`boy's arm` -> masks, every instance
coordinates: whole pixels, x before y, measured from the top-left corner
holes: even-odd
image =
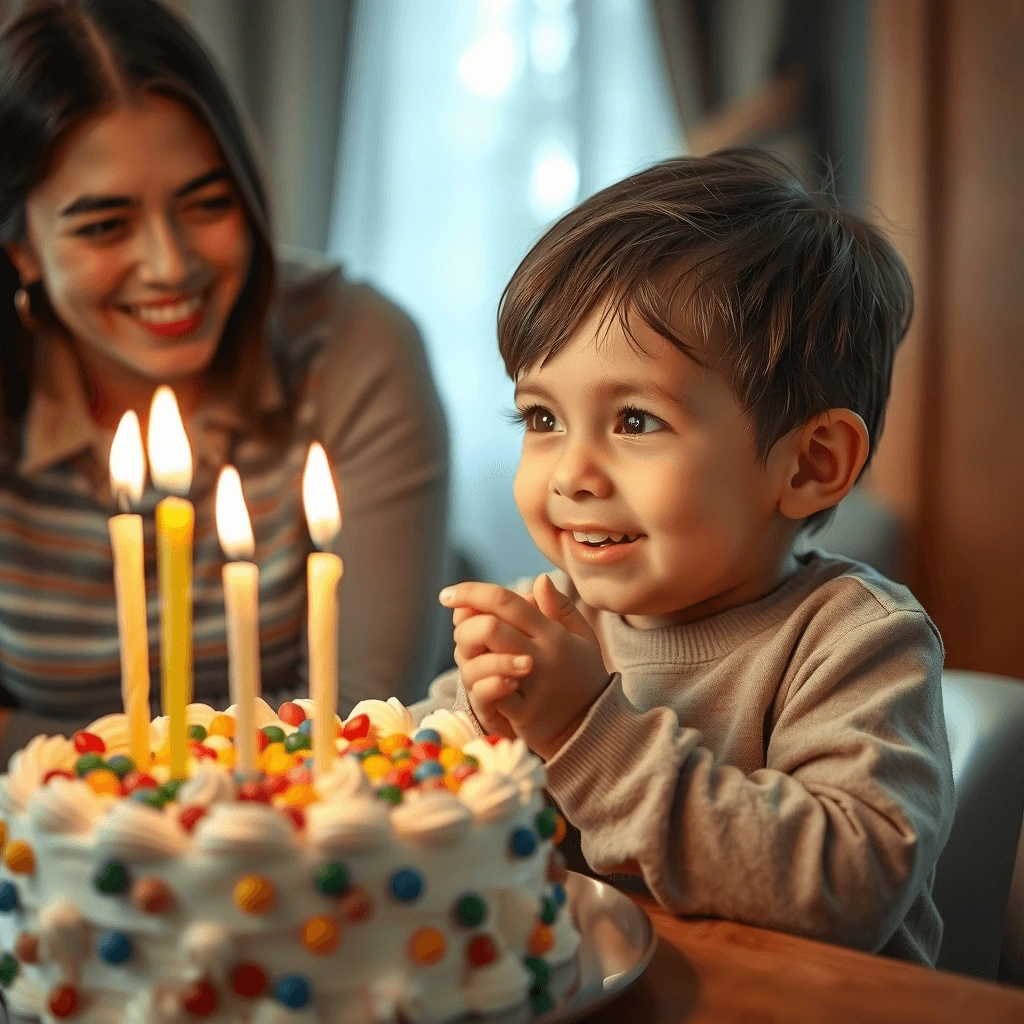
[[[767,767],[749,773],[719,763],[668,707],[640,714],[625,697],[617,676],[590,710],[581,727],[547,764],[549,791],[582,834],[584,854],[596,870],[608,872],[635,861],[657,900],[674,912],[717,916],[878,951],[900,924],[931,872],[949,832],[953,810],[952,778],[941,701],[942,644],[922,612],[896,611],[878,621],[861,625],[801,671],[768,742]]]

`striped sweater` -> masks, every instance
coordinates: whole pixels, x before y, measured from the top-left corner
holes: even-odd
[[[237,465],[253,523],[260,576],[260,622],[263,692],[272,702],[305,691],[305,559],[311,548],[302,508],[300,480],[308,444],[315,438],[324,441],[342,494],[343,528],[335,549],[346,565],[339,595],[341,610],[339,683],[341,711],[364,697],[397,695],[410,701],[423,693],[434,667],[447,500],[447,447],[444,421],[419,338],[409,321],[368,287],[347,283],[337,268],[308,258],[282,262],[256,389],[235,387],[204,399],[186,425],[197,466],[190,496],[196,506],[193,588],[195,699],[223,705],[228,697],[222,569],[224,561],[215,530],[214,501],[216,475],[226,460]],[[93,422],[77,360],[66,341],[40,338],[35,384],[21,433],[0,455],[0,682],[8,700],[34,716],[84,720],[121,707],[120,667],[108,518],[114,511],[106,472],[112,435]],[[156,710],[160,689],[154,507],[161,496],[149,485],[137,510],[143,514],[152,696]]]

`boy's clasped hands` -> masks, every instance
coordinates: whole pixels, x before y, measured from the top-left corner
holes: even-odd
[[[440,595],[441,604],[453,609],[455,660],[473,712],[487,732],[511,738],[521,737],[530,749],[546,760],[551,758],[578,728],[590,707],[610,681],[595,633],[571,601],[557,590],[547,574],[536,578],[531,594],[525,595],[492,583],[468,582],[445,588]]]

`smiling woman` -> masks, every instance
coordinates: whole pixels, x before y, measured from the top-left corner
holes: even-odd
[[[183,24],[158,0],[34,0],[0,31],[0,694],[23,709],[3,741],[0,757],[37,731],[64,731],[120,704],[118,645],[107,518],[113,510],[106,465],[114,428],[128,408],[145,418],[156,386],[170,384],[182,409],[197,463],[191,496],[196,506],[194,587],[196,700],[226,703],[227,679],[220,553],[214,523],[213,482],[226,461],[238,466],[254,522],[261,583],[261,652],[265,694],[272,701],[304,690],[304,559],[311,548],[299,498],[301,469],[310,440],[323,441],[341,488],[346,521],[336,548],[345,559],[339,672],[342,712],[361,698],[394,694],[415,700],[429,679],[446,516],[447,450],[444,422],[416,329],[402,314],[367,287],[350,284],[335,265],[274,253],[265,192],[238,113],[210,60]],[[152,672],[158,674],[152,509],[159,496],[151,488],[144,494]]]

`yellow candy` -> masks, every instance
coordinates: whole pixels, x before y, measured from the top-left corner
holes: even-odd
[[[112,771],[105,769],[97,769],[88,773],[84,780],[97,795],[119,795],[121,791],[121,784],[117,775]]]
[[[234,900],[239,909],[249,914],[263,914],[272,909],[275,901],[275,890],[273,884],[263,876],[254,874],[243,877],[236,885],[234,891]]]
[[[332,952],[338,947],[341,936],[340,928],[335,920],[326,916],[308,918],[302,925],[302,940],[304,945],[309,951],[319,955],[326,955]]]
[[[312,785],[306,784],[294,784],[274,799],[275,804],[281,806],[287,806],[303,808],[319,799],[319,795]]]
[[[294,758],[282,750],[264,758],[263,763],[263,769],[267,774],[274,775],[281,775],[287,773],[294,765]]]
[[[409,942],[408,953],[411,960],[417,964],[424,965],[436,963],[444,957],[446,949],[445,938],[442,932],[434,928],[421,928],[413,934]]]
[[[216,714],[208,726],[208,739],[212,736],[218,736],[230,739],[235,736],[236,723],[234,718],[225,714]]]
[[[203,742],[206,747],[219,752],[223,750],[230,749],[234,746],[232,742],[228,737],[221,734],[209,734]]]
[[[7,847],[4,856],[4,861],[9,870],[16,874],[30,874],[35,870],[34,853],[28,843],[22,840],[17,840],[10,843]]]
[[[217,763],[231,770],[236,766],[237,760],[237,751],[233,746],[225,750],[221,750],[217,752]]]
[[[384,737],[379,740],[377,745],[381,753],[390,757],[398,750],[407,749],[412,746],[412,739],[406,735],[399,733],[395,733]]]
[[[154,761],[158,764],[165,764],[170,762],[170,753],[171,745],[168,737],[154,753]]]
[[[450,769],[464,760],[464,755],[460,749],[453,747],[443,747],[438,756],[439,761],[444,768]]]
[[[361,763],[364,773],[373,781],[378,781],[390,772],[393,766],[389,757],[382,755],[372,755],[364,759]]]

